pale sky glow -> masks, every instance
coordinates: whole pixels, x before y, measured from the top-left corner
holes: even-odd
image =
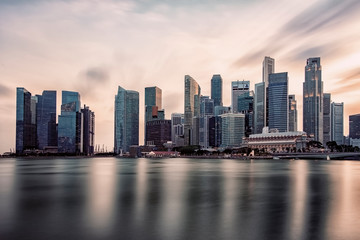
[[[163,104],[168,120],[172,112],[184,112],[184,75],[189,74],[201,85],[202,95],[210,95],[210,80],[213,74],[221,74],[224,80],[224,105],[230,105],[230,82],[236,80],[251,80],[251,91],[256,83],[261,82],[261,69],[264,56],[275,58],[275,72],[289,72],[289,94],[295,94],[298,105],[298,129],[302,130],[302,87],[306,59],[310,57],[321,57],[324,92],[332,92],[332,101],[345,103],[344,132],[348,135],[348,115],[360,113],[360,22],[360,0],[299,1],[272,0],[244,1],[168,1],[72,0],[0,0],[0,153],[15,147],[15,129],[16,87],[24,87],[34,95],[41,94],[43,90],[58,90],[58,114],[60,114],[61,90],[79,91],[82,104],[88,105],[96,114],[96,144],[105,144],[109,151],[113,146],[114,97],[119,85],[126,89],[140,91],[140,144],[143,144],[144,87],[157,86],[163,91]]]

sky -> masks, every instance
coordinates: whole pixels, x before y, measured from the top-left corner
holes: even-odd
[[[291,1],[281,0],[198,0],[168,1],[152,0],[0,0],[0,153],[15,149],[16,103],[16,87],[24,87],[34,95],[41,94],[43,90],[57,90],[58,115],[60,114],[61,90],[78,91],[82,102],[96,113],[95,142],[109,150],[113,149],[114,103],[117,86],[140,92],[140,144],[143,144],[144,92],[145,87],[156,86],[162,89],[162,103],[168,120],[173,112],[184,112],[184,75],[189,74],[200,84],[202,95],[210,95],[210,81],[213,74],[221,74],[223,81],[223,105],[230,105],[231,81],[249,80],[254,91],[254,84],[262,81],[262,61],[266,55],[275,59],[275,72],[289,72],[289,94],[295,94],[298,107],[298,130],[302,130],[302,88],[306,58],[321,57],[324,92],[331,93],[332,102],[344,102],[344,134],[348,135],[348,115],[360,113],[360,13],[360,0],[325,0],[321,1],[295,0]]]

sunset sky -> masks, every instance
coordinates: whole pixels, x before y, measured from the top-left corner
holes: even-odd
[[[224,104],[230,105],[230,82],[237,80],[251,80],[251,91],[255,84],[261,81],[262,61],[265,55],[275,59],[275,72],[289,72],[289,94],[296,94],[298,106],[298,129],[302,131],[302,87],[306,59],[310,57],[321,57],[324,92],[332,93],[332,102],[345,102],[344,133],[348,135],[348,115],[360,113],[360,0],[331,1],[239,0],[180,1],[140,0],[136,1],[114,0],[0,0],[0,154],[15,148],[16,87],[24,87],[34,95],[41,94],[43,90],[58,90],[58,115],[60,111],[62,90],[76,91],[80,93],[82,104],[88,105],[96,114],[96,144],[104,144],[110,151],[113,147],[114,96],[119,85],[126,89],[140,91],[140,144],[143,144],[144,87],[157,86],[163,91],[163,107],[169,120],[172,112],[184,112],[184,75],[189,74],[201,85],[202,95],[210,95],[210,80],[213,74],[221,74],[223,78]]]

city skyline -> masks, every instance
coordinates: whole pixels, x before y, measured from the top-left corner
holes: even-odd
[[[210,95],[211,77],[220,73],[223,80],[223,106],[230,106],[231,81],[250,80],[250,90],[254,90],[254,84],[261,82],[263,57],[268,56],[276,60],[276,72],[289,72],[289,93],[296,95],[298,110],[298,129],[302,131],[302,88],[297,87],[304,82],[304,66],[307,58],[321,57],[322,77],[324,84],[324,93],[330,93],[333,102],[344,102],[344,134],[348,135],[348,116],[360,113],[357,105],[360,88],[357,81],[360,77],[358,61],[360,54],[360,38],[356,31],[360,24],[360,17],[356,15],[360,8],[360,3],[356,1],[344,1],[337,3],[330,1],[294,1],[290,3],[281,1],[258,1],[254,3],[226,1],[222,3],[208,2],[191,3],[187,1],[165,5],[155,1],[144,3],[137,1],[59,1],[1,1],[0,6],[0,52],[0,71],[1,75],[0,90],[1,153],[15,148],[15,121],[16,87],[23,87],[33,93],[40,93],[44,90],[56,90],[67,89],[80,92],[83,101],[87,103],[97,115],[96,126],[96,144],[104,144],[110,148],[113,144],[113,98],[118,85],[140,92],[140,103],[144,103],[144,87],[157,86],[163,90],[163,107],[166,111],[166,119],[170,119],[171,113],[184,111],[183,76],[188,73],[200,84],[203,96]],[[144,127],[144,109],[140,106],[140,125]],[[143,129],[140,127],[140,144],[143,138]],[[60,113],[60,103],[56,110]],[[335,28],[339,34],[333,34]],[[58,93],[57,102],[61,99]]]

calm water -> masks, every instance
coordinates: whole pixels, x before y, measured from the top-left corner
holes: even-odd
[[[122,159],[110,158],[64,159],[0,159],[0,239],[195,239],[360,239],[360,161],[289,161],[285,160],[259,161],[196,159]]]

